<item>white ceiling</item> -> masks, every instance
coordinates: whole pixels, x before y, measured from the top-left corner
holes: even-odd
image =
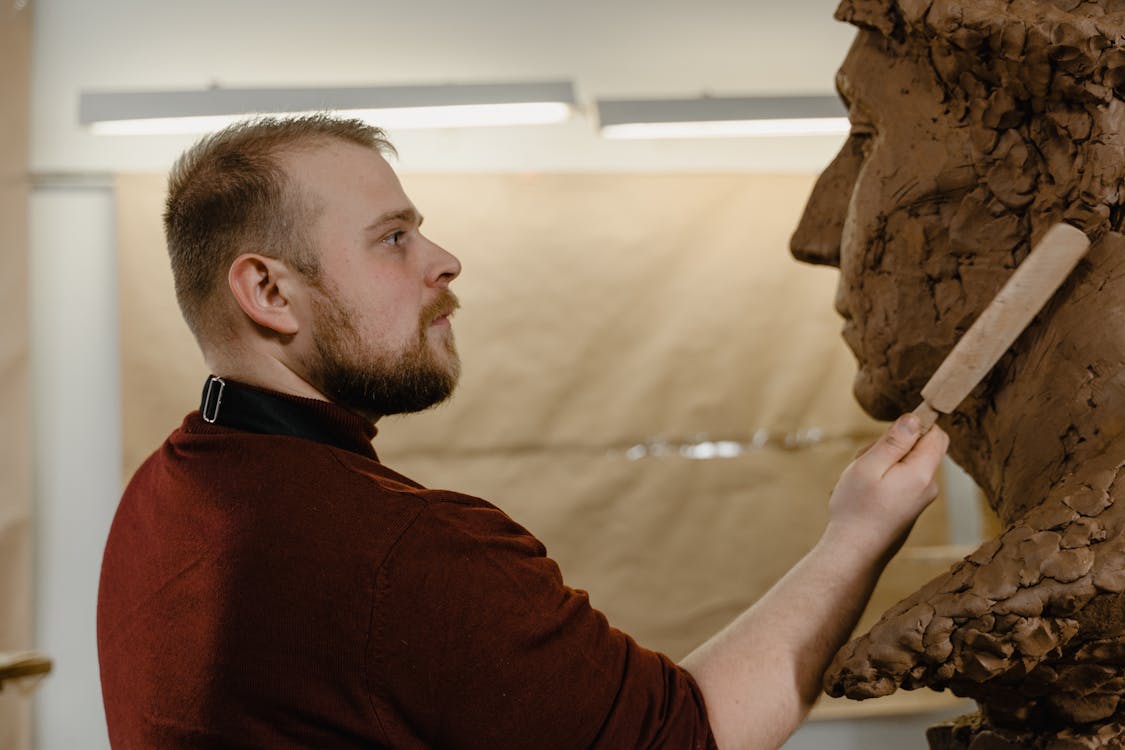
[[[692,3],[663,0],[571,0],[565,3],[495,0],[456,3],[448,0],[196,0],[32,0],[35,16],[32,168],[36,172],[163,169],[190,138],[89,136],[76,123],[80,90],[198,88],[216,83],[231,86],[336,85],[572,79],[584,105],[599,97],[634,97],[832,93],[834,74],[855,32],[832,18],[836,0],[698,0]],[[581,114],[565,125],[500,129],[392,133],[403,170],[713,170],[816,171],[823,167],[840,143],[836,137],[707,141],[621,142],[598,138],[592,114]]]

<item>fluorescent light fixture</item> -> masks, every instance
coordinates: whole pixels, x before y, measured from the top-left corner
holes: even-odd
[[[597,100],[597,107],[601,134],[609,138],[691,138],[819,135],[834,135],[847,133],[850,127],[843,105],[836,96],[794,96],[790,97],[708,97],[685,99],[643,100]]]
[[[324,111],[359,118],[386,129],[445,128],[558,123],[570,118],[575,102],[573,83],[553,80],[549,82],[327,88],[250,89],[215,88],[193,91],[127,92],[81,92],[78,120],[96,134],[175,134],[208,132],[253,115],[287,115]]]

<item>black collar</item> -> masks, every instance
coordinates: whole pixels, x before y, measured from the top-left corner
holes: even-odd
[[[306,439],[354,452],[372,458],[377,458],[371,442],[376,433],[376,427],[366,419],[342,407],[330,402],[284,394],[210,375],[204,386],[199,415],[207,423],[260,434],[283,435]]]

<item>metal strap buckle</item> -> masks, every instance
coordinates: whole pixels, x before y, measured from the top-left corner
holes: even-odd
[[[225,388],[225,383],[220,377],[212,376],[208,382],[201,411],[201,415],[204,421],[212,424],[216,422],[222,400],[222,395]],[[212,396],[213,390],[215,394],[214,404],[212,408]],[[212,387],[216,382],[219,386],[217,390]]]

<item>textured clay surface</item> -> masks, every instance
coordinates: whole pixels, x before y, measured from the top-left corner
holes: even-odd
[[[873,416],[889,419],[914,408],[929,376],[1049,225],[1066,219],[1094,239],[1091,251],[1045,309],[984,381],[954,413],[938,420],[952,438],[951,456],[976,479],[1005,525],[1003,533],[886,613],[876,626],[840,651],[825,680],[827,693],[861,699],[924,686],[976,699],[981,715],[930,730],[932,748],[1125,748],[1125,503],[1125,334],[1125,243],[1122,186],[1125,158],[1125,1],[845,0],[836,16],[861,28],[838,76],[838,87],[850,110],[853,134],[819,181],[791,244],[797,258],[841,268],[836,307],[845,319],[844,338],[858,358],[855,396]]]

